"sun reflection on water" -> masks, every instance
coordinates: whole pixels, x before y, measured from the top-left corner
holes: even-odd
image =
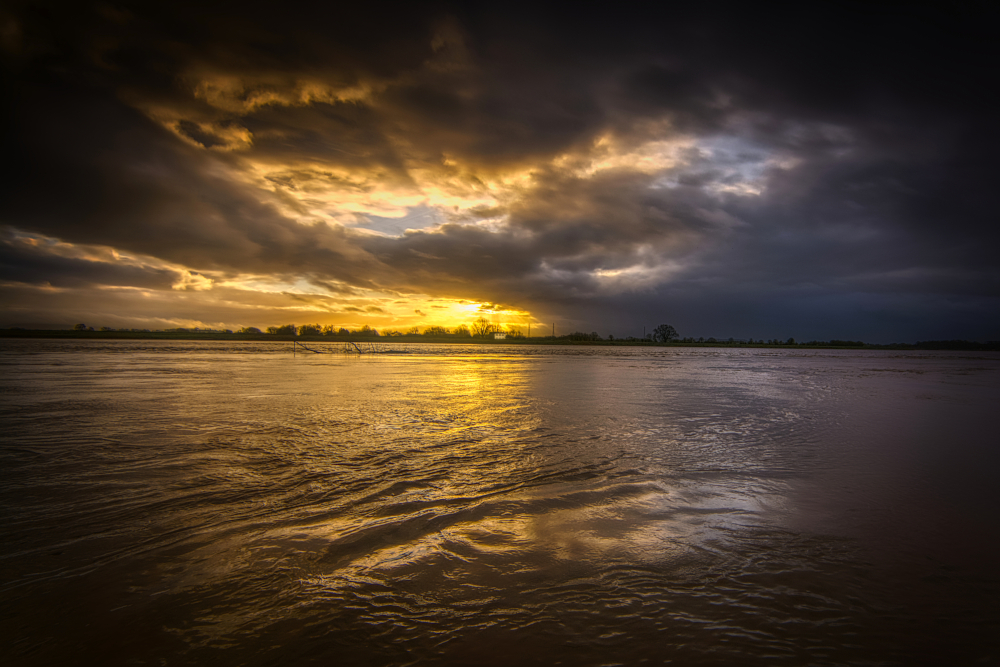
[[[71,662],[77,646],[112,645],[134,662],[148,659],[151,645],[176,662],[206,662],[219,651],[253,644],[255,651],[233,660],[247,664],[288,663],[292,645],[324,659],[383,664],[486,660],[510,644],[528,663],[664,660],[801,665],[797,641],[829,647],[830,663],[854,664],[862,657],[907,655],[904,640],[930,599],[950,638],[985,646],[967,610],[986,619],[993,576],[971,558],[997,541],[986,522],[976,524],[976,544],[966,545],[947,505],[930,500],[949,488],[944,475],[934,477],[933,493],[920,483],[937,468],[958,471],[966,460],[947,457],[939,442],[985,451],[978,393],[989,383],[981,373],[971,380],[943,362],[921,374],[877,373],[864,357],[771,355],[569,351],[412,347],[408,355],[296,355],[275,346],[252,353],[195,345],[142,345],[0,357],[10,390],[1,395],[7,421],[5,502],[18,510],[2,530],[6,578],[2,608],[36,636],[58,636],[60,641],[36,642],[39,663]],[[948,495],[969,516],[985,516],[989,495],[953,488]],[[911,396],[960,396],[962,400],[923,400],[921,418],[913,418]],[[136,632],[122,637],[123,610]],[[961,479],[984,479],[978,466]],[[882,359],[876,368],[910,363]],[[949,543],[926,545],[942,533]]]

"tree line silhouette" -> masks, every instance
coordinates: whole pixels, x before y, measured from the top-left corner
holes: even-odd
[[[414,326],[402,331],[395,329],[384,329],[380,331],[368,325],[355,329],[350,329],[334,325],[306,324],[300,325],[290,324],[268,327],[263,331],[255,327],[245,327],[235,332],[242,334],[267,334],[289,336],[314,337],[360,337],[364,338],[387,337],[468,338],[491,338],[498,333],[503,333],[506,338],[524,338],[522,328],[515,325],[501,326],[481,317],[468,325],[462,324],[452,328],[435,325],[422,328]]]
[[[377,330],[367,325],[355,329],[317,324],[270,326],[263,331],[256,327],[244,327],[236,331],[201,328],[176,328],[157,330],[130,328],[93,327],[79,322],[70,330],[32,330],[16,327],[0,330],[0,337],[60,337],[67,335],[118,337],[160,338],[176,334],[196,334],[199,339],[204,335],[232,334],[250,337],[274,335],[283,337],[380,338],[394,337],[436,339],[493,339],[496,333],[504,333],[506,339],[528,340],[521,328],[515,325],[500,326],[481,317],[471,324],[448,328],[442,326],[412,327],[403,332],[393,329]],[[871,344],[860,340],[844,340],[840,339],[797,341],[793,338],[781,339],[680,337],[672,325],[662,324],[643,336],[603,337],[596,332],[587,333],[578,331],[560,336],[534,336],[529,339],[533,342],[569,342],[576,343],[599,342],[615,344],[656,344],[671,343],[685,345],[731,346],[760,346],[921,350],[1000,351],[1000,341],[931,340],[908,343]]]
[[[306,324],[301,325],[291,324],[267,327],[264,331],[255,327],[245,327],[238,330],[237,334],[264,334],[306,337],[341,337],[380,338],[404,337],[486,339],[498,338],[497,334],[502,334],[505,339],[527,339],[523,328],[517,325],[502,326],[491,322],[483,316],[468,325],[462,324],[452,328],[435,325],[422,328],[414,326],[402,331],[395,329],[384,329],[380,331],[367,325],[357,329],[350,329],[334,325]],[[616,338],[612,334],[605,338],[596,332],[587,333],[577,331],[559,336],[535,336],[533,340],[561,340],[577,342],[613,341],[632,342],[655,342],[664,343],[680,340],[677,331],[672,325],[662,324],[644,337],[629,336]]]

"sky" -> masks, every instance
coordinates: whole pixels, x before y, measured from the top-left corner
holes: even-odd
[[[986,3],[801,3],[760,8],[756,3],[611,4],[423,3],[9,2],[0,6],[4,174],[0,194],[0,327],[231,328],[307,323],[382,330],[470,323],[480,316],[537,333],[582,331],[624,337],[670,323],[682,336],[865,340],[885,343],[937,339],[1000,340],[1000,218],[996,211],[998,24]]]

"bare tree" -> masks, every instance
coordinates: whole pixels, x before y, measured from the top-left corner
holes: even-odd
[[[485,318],[481,317],[471,324],[472,337],[480,337],[484,338],[489,336],[496,331],[496,327]]]

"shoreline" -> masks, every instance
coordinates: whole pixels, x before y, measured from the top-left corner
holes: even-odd
[[[62,330],[0,329],[0,338],[67,340],[168,340],[248,342],[359,343],[409,343],[479,345],[538,345],[627,347],[692,348],[816,349],[885,350],[921,350],[1000,351],[1000,342],[981,343],[972,341],[925,341],[912,344],[908,343],[846,345],[824,342],[795,344],[779,343],[746,343],[722,341],[708,342],[671,342],[667,343],[637,340],[618,340],[584,341],[545,337],[495,339],[410,336],[373,337],[357,336],[294,336],[274,334],[259,334],[183,332],[84,331]]]

